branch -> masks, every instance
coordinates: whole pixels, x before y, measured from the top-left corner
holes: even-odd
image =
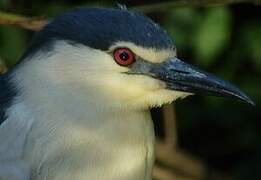
[[[164,11],[177,7],[201,7],[214,6],[227,5],[234,4],[247,3],[256,5],[260,5],[261,4],[261,0],[174,0],[176,1],[172,1],[157,3],[152,4],[137,6],[135,6],[130,9],[132,9],[144,12],[145,13],[157,12]]]
[[[145,13],[157,12],[164,11],[177,7],[184,6],[189,7],[187,6],[197,7],[210,6],[225,5],[234,4],[245,3],[249,3],[257,5],[261,5],[261,0],[176,0],[174,1],[170,1],[145,5],[134,6],[129,9],[131,9],[141,11]],[[10,13],[2,12],[0,10],[0,25],[15,25],[23,28],[26,29],[34,31],[39,31],[48,21],[48,19],[42,16],[38,17],[28,17],[20,15]]]
[[[165,105],[162,110],[163,110],[164,130],[165,128],[165,139],[164,143],[171,148],[176,148],[177,142],[177,133],[176,120],[175,111],[173,106],[175,105],[171,104],[167,104],[169,105]]]
[[[23,28],[26,29],[34,31],[38,31],[49,21],[44,17],[43,16],[37,17],[26,17],[21,15],[11,14],[13,13],[0,12],[0,25],[15,25]]]
[[[190,180],[194,180],[203,179],[206,174],[206,170],[204,164],[200,161],[188,154],[178,149],[177,144],[177,136],[175,110],[173,104],[163,106],[163,117],[164,125],[165,137],[163,141],[157,140],[156,145],[156,165],[153,174],[154,179],[159,180],[186,179]]]

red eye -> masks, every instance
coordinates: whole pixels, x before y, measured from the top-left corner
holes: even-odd
[[[130,50],[126,48],[119,48],[115,50],[114,53],[114,58],[117,63],[122,66],[126,66],[131,64],[135,62],[135,58],[134,53]]]

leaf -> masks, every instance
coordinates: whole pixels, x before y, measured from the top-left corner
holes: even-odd
[[[247,25],[243,28],[242,29],[243,34],[242,38],[243,38],[245,44],[246,44],[245,48],[247,48],[247,52],[245,53],[249,53],[247,55],[252,58],[257,68],[261,69],[261,36],[260,38],[261,30],[261,26],[258,21]]]
[[[230,20],[231,16],[228,9],[224,7],[219,7],[217,8],[211,8],[206,11],[206,15],[199,24],[198,28],[195,34],[194,35],[194,47],[196,59],[199,63],[205,66],[208,66],[212,64],[216,59],[223,51],[223,50],[227,48],[229,43],[230,37],[231,24]]]
[[[191,40],[193,36],[193,33],[197,24],[201,17],[199,16],[199,12],[194,8],[178,8],[172,10],[165,22],[166,29],[168,29],[168,31],[173,38],[175,43],[178,48],[178,54],[180,53],[179,52],[185,49],[191,48],[191,44],[192,44]]]
[[[26,36],[24,31],[15,27],[5,26],[1,26],[0,31],[0,54],[3,58],[8,66],[9,67],[16,63],[21,54],[24,49],[25,45]]]

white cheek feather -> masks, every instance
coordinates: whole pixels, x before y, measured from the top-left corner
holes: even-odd
[[[39,180],[45,179],[82,180],[102,179],[111,180],[150,180],[154,158],[154,131],[148,108],[170,102],[187,94],[173,91],[165,90],[165,83],[150,77],[139,75],[127,75],[121,72],[126,72],[129,68],[118,66],[109,54],[81,45],[74,46],[60,40],[54,47],[55,53],[42,56],[43,52],[36,53],[34,56],[20,64],[12,78],[20,92],[15,104],[8,112],[9,119],[1,127],[1,132],[13,131],[5,134],[13,134],[13,136],[0,135],[1,142],[6,142],[3,138],[9,138],[15,144],[1,144],[0,151],[1,157],[9,149],[18,149],[8,154],[7,159],[16,159],[26,164],[25,168],[30,167],[32,179]],[[11,123],[16,123],[19,129],[7,128],[11,126],[16,127]]]
[[[43,91],[40,89],[50,88],[50,85],[56,88],[62,89],[64,87],[63,91],[70,91],[78,94],[83,100],[94,101],[93,104],[102,104],[109,102],[109,106],[124,108],[125,105],[128,109],[132,107],[147,107],[161,106],[162,104],[171,102],[176,99],[188,95],[188,93],[177,92],[165,90],[165,83],[147,76],[139,75],[126,75],[121,72],[128,72],[128,68],[118,65],[110,55],[99,50],[92,49],[82,45],[74,46],[62,41],[56,43],[56,53],[43,60],[37,60],[25,62],[26,63],[30,63],[30,65],[24,66],[22,83],[31,85],[32,81],[37,80],[32,84],[39,84],[39,92]],[[171,55],[171,51],[164,51],[159,54],[156,59],[165,59]],[[131,43],[117,43],[117,45],[125,45],[138,50],[140,49]],[[152,49],[144,50],[144,48],[139,51],[144,54],[151,54]],[[39,77],[32,78],[32,76],[41,76],[42,81],[37,82]],[[150,56],[152,60],[156,53],[154,51],[154,55]],[[54,92],[54,90],[50,90],[49,92]],[[127,103],[131,101],[131,105]]]

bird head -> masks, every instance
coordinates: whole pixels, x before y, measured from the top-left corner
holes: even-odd
[[[20,80],[26,83],[31,87],[38,87],[39,95],[43,94],[47,89],[49,94],[67,93],[66,96],[75,99],[85,100],[95,104],[99,103],[105,106],[120,107],[131,109],[144,109],[156,106],[171,102],[178,98],[182,98],[192,94],[203,94],[232,97],[236,98],[251,104],[254,104],[247,96],[234,86],[210,74],[196,68],[178,59],[176,55],[176,47],[170,36],[158,25],[142,14],[124,9],[82,8],[66,13],[54,19],[35,35],[31,44],[23,57],[23,61],[19,64],[18,68],[25,76]]]

